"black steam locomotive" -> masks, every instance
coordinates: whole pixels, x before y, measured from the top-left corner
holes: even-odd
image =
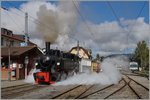
[[[66,79],[68,76],[72,76],[73,75],[79,71],[79,62],[80,58],[77,56],[73,54],[69,53],[62,52],[64,51],[50,49],[50,42],[46,42],[46,51],[45,55],[38,58],[37,57],[36,64],[36,69],[38,69],[41,71],[34,73],[34,78],[36,83],[48,83],[50,84],[54,82]]]

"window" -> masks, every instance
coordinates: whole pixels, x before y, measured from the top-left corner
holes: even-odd
[[[4,35],[5,31],[4,28],[1,28],[1,33],[3,33]]]
[[[14,47],[14,41],[10,41],[12,47],[13,45]]]

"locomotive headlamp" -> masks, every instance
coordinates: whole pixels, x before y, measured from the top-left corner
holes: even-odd
[[[60,64],[60,62],[57,62],[58,67]]]
[[[50,59],[47,55],[46,57],[46,61],[50,60]]]
[[[36,66],[39,64],[36,62],[35,65]]]

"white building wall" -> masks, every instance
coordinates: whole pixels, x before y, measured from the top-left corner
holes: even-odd
[[[82,73],[87,73],[91,72],[91,60],[90,59],[86,59],[82,58],[80,64],[79,72]]]

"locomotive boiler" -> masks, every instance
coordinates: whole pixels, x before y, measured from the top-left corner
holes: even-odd
[[[65,52],[58,50],[50,49],[50,42],[46,42],[46,51],[45,55],[41,56],[42,57],[37,58],[36,63],[36,69],[37,69],[41,70],[35,73],[34,74],[34,78],[36,83],[46,83],[50,84],[57,81],[65,80],[68,76],[72,76],[73,75],[79,71],[79,59],[80,61],[79,57],[73,54]]]

